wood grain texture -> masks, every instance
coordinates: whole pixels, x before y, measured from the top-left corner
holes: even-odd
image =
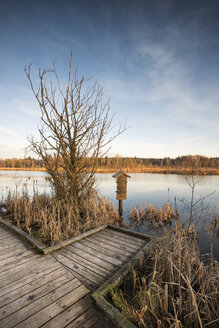
[[[95,307],[90,302],[91,294],[101,286],[132,258],[147,242],[145,239],[139,238],[135,235],[128,235],[123,231],[119,231],[103,226],[77,237],[70,242],[64,243],[65,247],[49,249],[50,254],[42,255],[22,238],[0,224],[0,328],[11,328],[16,327],[21,328],[30,327],[59,328],[66,327],[85,328],[94,327],[114,328],[113,324]]]

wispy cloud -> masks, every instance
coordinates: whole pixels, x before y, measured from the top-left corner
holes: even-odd
[[[24,113],[34,117],[36,118],[39,117],[39,110],[34,102],[20,99],[14,99],[13,102],[14,105],[17,109],[18,110]]]
[[[18,136],[19,134],[13,130],[11,129],[0,126],[0,131],[8,135],[13,136]]]

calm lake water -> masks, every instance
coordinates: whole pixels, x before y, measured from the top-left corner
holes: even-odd
[[[153,174],[140,174],[130,174],[131,178],[128,181],[127,195],[128,199],[124,201],[124,216],[126,220],[129,213],[134,206],[145,207],[149,202],[157,207],[161,207],[169,200],[174,203],[175,196],[177,200],[177,206],[180,212],[182,220],[186,220],[188,216],[188,211],[180,200],[184,199],[187,201],[191,201],[191,189],[186,181],[184,176],[179,175]],[[45,180],[46,174],[42,172],[13,171],[0,171],[0,197],[6,194],[9,189],[14,190],[16,189],[21,190],[25,183],[30,194],[33,193],[33,188],[37,188],[38,192],[50,192],[50,184]],[[214,209],[219,210],[219,176],[196,176],[195,180],[197,183],[195,189],[195,201],[209,194],[212,194],[205,199],[203,206],[205,210],[203,214],[203,220],[197,223],[198,228],[203,228],[203,221],[208,222],[209,217],[213,213]],[[116,182],[114,178],[112,178],[112,174],[96,174],[97,179],[96,187],[100,194],[111,199],[116,207],[118,206],[118,201],[116,201]],[[203,252],[208,252],[210,247],[208,235],[203,231],[200,235],[200,244]],[[219,241],[214,239],[214,252],[219,259]]]

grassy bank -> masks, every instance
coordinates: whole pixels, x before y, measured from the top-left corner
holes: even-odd
[[[115,306],[133,323],[140,328],[164,328],[168,327],[181,328],[193,328],[206,327],[215,328],[219,326],[219,263],[211,257],[205,258],[201,257],[197,239],[197,235],[193,226],[186,230],[182,225],[177,224],[171,231],[166,231],[160,241],[155,243],[150,252],[141,257],[137,266],[132,268],[123,284],[114,289],[108,297]]]

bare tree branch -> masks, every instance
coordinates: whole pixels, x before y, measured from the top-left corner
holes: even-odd
[[[126,130],[126,125],[120,126],[113,134],[113,123],[114,115],[110,115],[110,108],[109,101],[104,103],[103,98],[103,89],[96,83],[87,86],[88,81],[83,76],[79,78],[77,69],[72,74],[72,52],[70,58],[67,82],[65,91],[62,88],[55,67],[51,70],[39,70],[39,85],[35,88],[31,72],[31,64],[24,69],[34,95],[39,105],[41,113],[41,125],[38,129],[40,136],[40,141],[33,138],[28,139],[33,151],[42,158],[45,167],[51,178],[51,183],[55,192],[57,197],[70,199],[72,197],[79,201],[83,197],[88,195],[92,192],[95,180],[95,175],[98,159],[106,154],[110,147],[111,142],[122,133]],[[49,82],[46,79],[50,77]]]

